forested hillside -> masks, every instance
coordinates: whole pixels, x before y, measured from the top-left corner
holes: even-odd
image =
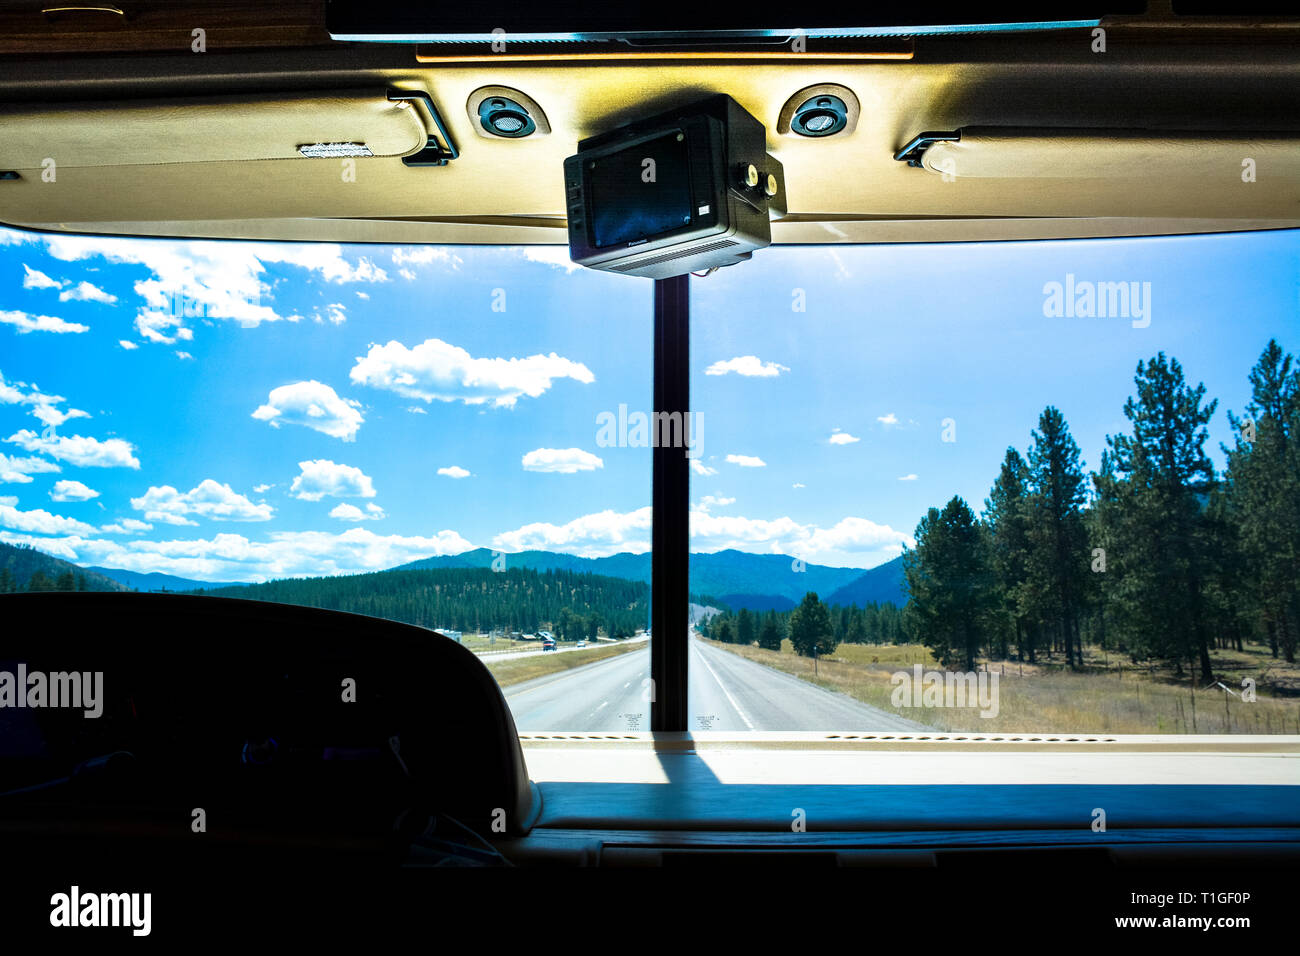
[[[563,639],[591,638],[598,633],[612,637],[628,637],[648,624],[648,586],[642,582],[562,570],[540,572],[517,567],[500,572],[478,568],[393,570],[355,575],[279,580],[260,584],[204,589],[197,593],[325,608],[369,615],[429,627],[484,633],[495,630],[530,632],[547,627]]]
[[[127,591],[129,588],[105,576],[24,545],[11,545],[0,541],[0,594],[18,591]]]

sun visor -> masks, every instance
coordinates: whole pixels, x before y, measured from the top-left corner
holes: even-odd
[[[1084,129],[1054,130],[987,127],[966,127],[951,135],[960,137],[936,141],[922,153],[922,166],[930,172],[958,179],[1146,179],[1166,176],[1222,183],[1225,177],[1245,181],[1300,181],[1300,131],[1262,133]]]
[[[404,157],[424,150],[429,137],[421,106],[409,100],[391,100],[383,89],[375,90],[99,102],[72,104],[0,104],[0,170],[46,170],[52,159],[56,167],[81,168],[350,157]]]

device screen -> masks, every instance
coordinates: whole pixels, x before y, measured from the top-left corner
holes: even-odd
[[[653,237],[689,224],[691,220],[691,199],[687,142],[683,131],[673,131],[608,156],[588,161],[585,173],[591,204],[590,218],[596,248],[601,248]]]

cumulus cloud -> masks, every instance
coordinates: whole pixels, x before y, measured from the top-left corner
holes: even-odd
[[[150,487],[142,497],[129,499],[133,509],[143,512],[146,520],[176,525],[197,525],[189,516],[199,516],[214,520],[243,521],[270,521],[274,511],[270,505],[254,503],[246,497],[235,492],[230,486],[211,479],[205,479],[188,492],[182,493],[172,486]]]
[[[458,268],[462,260],[447,247],[427,245],[408,247],[397,247],[393,249],[392,256],[393,263],[398,266],[411,265],[427,265],[436,261]]]
[[[718,473],[716,469],[706,465],[699,459],[690,459],[690,467],[695,474],[702,476],[712,476]]]
[[[702,511],[707,511],[711,508],[716,507],[724,507],[735,503],[735,497],[721,497],[710,495],[705,495],[699,502],[696,507]]]
[[[132,518],[125,518],[113,524],[104,525],[101,529],[101,533],[126,534],[137,534],[152,530],[154,526],[147,522]]]
[[[324,497],[353,497],[370,498],[376,495],[371,478],[363,473],[360,468],[336,463],[327,459],[299,461],[300,474],[295,477],[289,492],[302,500],[317,501]]]
[[[766,463],[760,457],[733,454],[729,454],[725,457],[727,462],[744,467],[754,468],[755,467],[766,467]]]
[[[761,519],[714,514],[696,508],[691,515],[691,549],[703,552],[736,549],[760,553],[792,554],[811,560],[823,559],[839,560],[838,555],[852,555],[869,566],[898,556],[904,544],[913,545],[911,537],[887,526],[859,517],[845,517],[829,528],[798,522],[787,516],[771,519]]]
[[[65,262],[101,258],[110,262],[143,265],[151,275],[136,282],[133,288],[142,301],[136,317],[136,328],[145,339],[166,344],[193,337],[184,320],[194,317],[228,319],[247,326],[296,318],[278,313],[272,304],[273,282],[267,277],[267,264],[294,266],[331,284],[387,282],[388,274],[366,257],[346,258],[342,245],[326,243],[282,243],[194,240],[150,240],[105,236],[48,235],[40,237],[53,257]]]
[[[462,479],[470,476],[471,472],[459,466],[454,465],[437,469],[437,474],[456,479]]]
[[[904,544],[912,545],[912,538],[889,527],[857,516],[846,517],[827,528],[786,517],[763,519],[714,514],[698,506],[690,514],[691,550],[709,553],[732,548],[758,553],[792,554],[811,560],[819,558],[870,567],[896,556]],[[535,549],[552,550],[596,558],[622,552],[642,553],[650,549],[651,507],[646,507],[629,512],[605,511],[584,515],[562,524],[536,522],[494,536],[493,547],[506,551]]]
[[[119,341],[119,346],[126,350],[134,350],[139,348],[138,344],[124,339]]]
[[[581,471],[588,471],[603,468],[603,460],[594,454],[578,448],[559,449],[539,448],[525,454],[522,458],[523,467],[526,471],[572,474]]]
[[[99,302],[106,304],[111,304],[117,302],[117,296],[110,294],[88,282],[82,281],[75,286],[60,293],[59,300],[65,302],[70,300]]]
[[[348,503],[341,503],[333,508],[329,513],[330,517],[350,522],[357,522],[367,520],[378,520],[384,518],[385,514],[382,508],[374,504],[367,504],[364,511],[355,505]]]
[[[894,413],[890,412],[883,416],[879,416],[876,420],[886,426],[891,426],[899,424],[899,420]]]
[[[713,362],[706,370],[706,375],[718,376],[733,373],[747,377],[775,377],[784,371],[789,371],[789,367],[773,362],[764,362],[754,355],[745,355],[722,361]]]
[[[26,289],[60,289],[66,284],[62,281],[55,279],[42,272],[24,264],[25,275],[21,286]]]
[[[51,499],[57,502],[66,502],[70,501],[77,502],[84,501],[100,496],[100,492],[92,489],[79,481],[63,479],[56,482],[50,492]]]
[[[58,465],[44,459],[33,457],[13,457],[0,453],[0,483],[29,483],[33,481],[31,475],[42,473],[57,473],[61,471]]]
[[[899,476],[898,481],[914,481],[918,479],[918,476],[914,473],[902,476]]]
[[[83,324],[68,322],[60,318],[43,315],[32,315],[25,312],[13,310],[8,311],[0,310],[0,324],[7,324],[15,327],[20,334],[38,331],[58,333],[82,333],[88,331],[89,327]]]
[[[18,445],[26,451],[44,454],[52,458],[81,467],[123,467],[139,469],[140,463],[133,453],[133,445],[121,439],[113,438],[101,441],[92,437],[76,435],[43,437],[30,430],[24,429],[9,437],[6,442]]]
[[[260,406],[252,413],[252,417],[269,422],[274,428],[283,423],[302,425],[345,441],[352,441],[364,420],[358,402],[342,399],[332,387],[314,380],[309,380],[278,387],[270,392],[266,403]]]
[[[19,511],[16,507],[16,499],[10,496],[0,499],[0,527],[15,531],[46,535],[88,535],[96,533],[96,529],[92,526],[80,521],[56,515],[43,510]]]
[[[295,576],[346,574],[380,570],[425,557],[463,553],[474,546],[455,531],[440,531],[428,536],[377,535],[368,528],[353,527],[341,532],[271,532],[267,541],[254,542],[241,535],[225,533],[208,538],[166,540],[132,539],[122,541],[71,534],[65,537],[44,537],[0,531],[0,540],[13,544],[27,544],[76,563],[120,568],[143,572],[160,571],[181,576],[216,581],[256,581]]]
[[[538,397],[548,390],[556,379],[569,378],[587,384],[594,382],[594,374],[584,365],[553,353],[522,358],[475,358],[464,349],[439,339],[429,339],[411,348],[393,340],[384,345],[372,344],[364,357],[359,357],[350,374],[352,382],[391,391],[408,398],[417,398],[426,401],[462,402],[467,405],[490,404],[499,407],[512,407],[521,396]]]
[[[561,525],[543,522],[530,523],[517,529],[496,535],[493,540],[494,547],[508,552],[533,549],[556,550],[588,557],[598,557],[623,552],[643,553],[650,550],[651,508],[647,506],[628,513],[621,513],[609,510],[583,516]]]
[[[840,445],[844,445],[859,442],[860,438],[854,436],[837,428],[833,432],[828,440],[831,444]]]

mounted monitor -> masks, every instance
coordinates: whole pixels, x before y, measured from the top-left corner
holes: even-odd
[[[689,106],[656,115],[580,142],[578,153],[564,160],[570,256],[574,262],[589,268],[657,279],[733,264],[771,243],[770,220],[785,215],[785,188],[782,165],[766,152],[766,129],[727,95],[717,95]]]

